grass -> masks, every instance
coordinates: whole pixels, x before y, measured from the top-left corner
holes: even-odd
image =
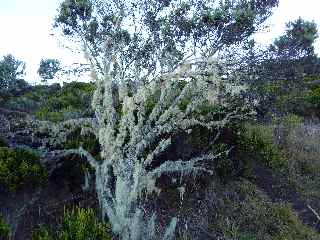
[[[50,228],[45,226],[41,226],[38,230],[34,232],[32,240],[111,240],[112,236],[110,232],[110,228],[109,224],[103,223],[99,221],[93,209],[88,208],[88,209],[78,207],[71,210],[65,212],[64,216],[59,226],[57,231],[50,230]]]
[[[256,240],[291,240],[320,239],[320,234],[310,227],[302,223],[293,209],[290,204],[284,203],[273,202],[253,183],[247,180],[239,180],[226,185],[216,185],[214,190],[215,200],[214,218],[210,227],[210,231],[220,237],[219,239]]]

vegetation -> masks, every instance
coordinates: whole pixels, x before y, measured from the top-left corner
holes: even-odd
[[[43,226],[36,232],[33,235],[33,240],[96,240],[111,240],[112,238],[109,225],[101,222],[98,220],[93,209],[74,208],[70,211],[66,211],[59,227],[58,226],[58,231],[54,232]]]
[[[95,158],[98,160],[100,159],[100,151],[101,151],[99,142],[95,135],[91,133],[90,133],[83,135],[81,133],[81,128],[76,128],[76,129],[69,134],[68,134],[66,142],[65,141],[63,149],[76,149],[80,147],[80,146],[84,148],[87,151]]]
[[[39,76],[41,77],[43,82],[45,82],[50,79],[53,79],[57,72],[61,69],[59,60],[55,59],[41,59],[40,64],[38,71]]]
[[[121,240],[190,239],[206,239],[202,234],[211,239],[231,240],[320,240],[320,190],[320,126],[320,59],[315,53],[314,44],[318,36],[317,24],[300,18],[288,23],[284,33],[264,49],[258,48],[251,36],[262,27],[280,1],[276,0],[221,1],[203,0],[126,1],[122,0],[63,0],[59,7],[54,26],[67,40],[80,45],[90,64],[80,64],[79,71],[87,71],[90,65],[94,83],[70,82],[60,86],[27,86],[23,79],[24,63],[8,54],[0,62],[0,87],[1,119],[11,120],[10,129],[0,129],[6,136],[0,139],[0,194],[22,190],[24,186],[40,185],[48,180],[48,172],[40,165],[39,157],[30,151],[8,147],[19,144],[10,133],[19,117],[9,114],[17,111],[26,113],[31,122],[40,123],[49,128],[51,123],[75,119],[61,124],[54,124],[53,135],[61,136],[47,142],[45,130],[37,132],[39,138],[44,137],[44,143],[36,149],[50,160],[55,169],[49,169],[51,181],[73,184],[79,184],[84,174],[86,189],[94,190],[95,209],[76,207],[66,211],[61,219],[47,219],[57,223],[50,225],[41,224],[37,231],[33,231],[33,240],[112,240],[115,236]],[[64,71],[57,59],[42,59],[38,72],[44,82],[57,76],[57,72]],[[0,240],[9,240],[9,226],[0,217]],[[89,194],[80,190],[75,194],[72,187],[65,191],[74,199],[76,194]],[[95,212],[101,212],[100,218],[110,223],[99,222]],[[90,126],[80,123],[79,119],[89,122]],[[90,181],[96,185],[93,189]]]
[[[0,137],[0,147],[8,147],[8,145],[6,141],[4,141],[6,140]]]
[[[215,208],[216,214],[211,226],[211,230],[215,236],[219,236],[223,239],[260,240],[288,240],[319,239],[320,235],[318,232],[302,223],[290,205],[282,203],[273,203],[267,195],[260,191],[255,184],[245,180],[230,183],[226,186],[221,186],[220,189],[215,188],[215,194],[217,194],[219,199]]]
[[[40,165],[38,156],[31,152],[26,150],[20,149],[12,149],[5,147],[0,147],[0,185],[3,190],[14,192],[18,190],[22,187],[30,184],[35,185],[41,184],[47,181],[47,173],[45,169]]]
[[[25,64],[21,61],[17,59],[12,55],[8,55],[4,56],[2,60],[0,62],[0,90],[5,90],[12,89],[19,86],[19,85],[23,85],[26,84],[21,78],[24,74],[25,68]]]
[[[242,134],[238,138],[238,149],[240,158],[244,160],[245,165],[245,169],[248,170],[251,168],[254,161],[260,161],[267,167],[274,169],[281,167],[284,163],[278,146],[274,142],[274,132],[270,127],[255,123],[248,123],[244,125]]]
[[[41,107],[35,114],[38,119],[43,120],[47,120],[57,122],[74,118],[85,117],[92,116],[93,112],[90,104],[94,89],[94,85],[90,83],[72,82],[73,83],[66,84],[58,91],[50,96],[44,106]]]
[[[9,227],[5,222],[2,216],[0,214],[0,239],[3,240],[10,240],[9,235],[10,237],[10,229]]]

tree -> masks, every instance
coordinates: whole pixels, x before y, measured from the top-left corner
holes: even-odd
[[[0,89],[11,89],[17,86],[18,85],[20,85],[21,81],[24,81],[20,78],[24,75],[25,71],[25,63],[19,60],[14,58],[11,54],[4,56],[2,60],[0,62]]]
[[[59,60],[55,59],[41,59],[40,65],[38,71],[39,76],[41,77],[43,82],[44,82],[50,79],[53,79],[56,73],[61,69]]]
[[[315,41],[318,36],[317,30],[317,26],[315,22],[305,21],[301,17],[295,21],[287,23],[286,28],[285,34],[276,39],[274,43],[270,46],[270,50],[274,55],[277,59],[286,60],[301,59],[306,57],[310,57],[314,56],[314,45]]]
[[[77,39],[82,43],[93,70],[97,86],[93,100],[93,104],[98,122],[97,129],[102,151],[103,162],[98,162],[81,148],[80,153],[86,156],[95,169],[96,177],[96,187],[104,218],[108,218],[114,231],[124,240],[155,239],[155,230],[156,212],[144,212],[144,196],[153,197],[162,190],[155,186],[157,179],[164,174],[184,176],[188,174],[198,174],[202,172],[212,172],[203,165],[218,159],[221,153],[214,147],[221,130],[235,119],[243,118],[245,106],[234,106],[241,89],[222,80],[217,72],[217,65],[213,58],[221,49],[237,44],[251,36],[271,13],[272,8],[277,5],[278,1],[207,1],[203,0],[189,1],[132,1],[66,0],[61,4],[55,25],[61,28],[64,35],[73,40]],[[200,129],[211,134],[206,143],[210,148],[204,147],[198,155],[177,156],[173,159],[166,158],[170,149],[174,148],[178,137],[185,134],[189,136]],[[163,234],[163,239],[171,239],[178,219],[173,217],[167,229]]]
[[[257,107],[259,113],[263,116],[270,112],[277,115],[289,112],[302,113],[307,107],[302,103],[308,89],[305,79],[314,78],[317,72],[319,62],[314,51],[314,44],[317,37],[318,37],[317,28],[314,22],[309,22],[300,18],[292,22],[286,24],[287,28],[283,34],[279,37],[266,49],[259,49],[254,45],[250,46],[239,59],[240,64],[235,65],[240,67],[234,69],[234,75],[243,79],[250,85],[251,89],[250,93],[252,98],[260,103]]]
[[[269,0],[265,1],[255,0],[246,1],[242,0],[232,1],[189,0],[184,2],[173,0],[158,1],[152,0],[148,1],[136,0],[129,1],[115,0],[111,1],[89,0],[66,0],[61,4],[59,13],[56,19],[56,26],[61,28],[65,36],[81,42],[97,74],[112,74],[112,79],[116,81],[123,81],[129,79],[137,81],[150,79],[159,73],[170,72],[182,62],[194,56],[202,56],[207,57],[211,56],[224,47],[239,43],[253,34],[271,13],[272,8],[278,5],[278,0]]]

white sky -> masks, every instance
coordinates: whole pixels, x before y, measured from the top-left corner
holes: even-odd
[[[40,81],[37,75],[38,66],[41,58],[56,58],[60,60],[64,66],[76,62],[84,61],[83,57],[59,46],[57,39],[51,35],[52,31],[52,22],[59,4],[63,0],[0,0],[0,58],[4,55],[11,53],[17,58],[26,62],[27,69],[26,80],[31,83]],[[256,39],[263,44],[270,44],[274,38],[282,34],[285,28],[285,23],[291,20],[295,20],[300,16],[306,20],[312,20],[316,22],[320,31],[320,0],[280,0],[280,4],[273,16],[269,19],[267,23],[271,27],[267,31],[257,34]],[[320,39],[317,40],[316,47],[316,52],[320,55]]]

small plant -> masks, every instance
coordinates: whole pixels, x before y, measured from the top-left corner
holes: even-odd
[[[53,239],[52,234],[51,232],[47,226],[41,226],[37,231],[33,233],[32,240],[54,240],[54,237]]]
[[[252,161],[260,161],[266,166],[272,169],[275,169],[284,165],[284,161],[281,155],[280,150],[276,144],[274,143],[273,130],[271,127],[265,126],[261,124],[248,124],[248,123],[244,125],[241,133],[238,137],[238,141],[237,141],[240,157],[244,162],[244,168],[248,173],[252,165],[253,165]]]
[[[216,148],[215,150],[216,152],[221,154],[219,158],[216,161],[215,169],[220,178],[224,181],[229,177],[231,176],[234,170],[234,164],[230,158],[229,159],[228,153],[229,147],[225,144],[218,144],[214,147]]]
[[[320,235],[316,230],[302,223],[293,209],[290,204],[278,203],[273,202],[253,183],[247,180],[235,181],[226,185],[222,185],[214,189],[215,193],[216,213],[215,221],[212,222],[212,231],[221,235],[218,239],[259,240],[314,240],[319,239]]]
[[[10,233],[10,229],[8,224],[6,224],[2,216],[0,214],[0,240],[9,240]]]
[[[8,145],[6,141],[2,138],[0,136],[0,147],[8,147]]]
[[[26,150],[20,149],[13,149],[2,147],[0,150],[0,186],[6,190],[13,192],[17,190],[22,186],[28,184],[35,184],[35,185],[43,183],[47,180],[47,171],[40,165],[39,161],[39,157],[32,153]]]
[[[86,150],[94,157],[97,159],[101,158],[100,157],[100,145],[98,140],[95,136],[95,135],[91,133],[84,135],[81,134],[81,128],[76,128],[75,130],[70,133],[67,137],[67,140],[64,144],[64,149],[75,149],[80,147],[81,146]]]
[[[32,240],[111,240],[112,238],[110,231],[110,225],[100,222],[97,218],[93,210],[91,209],[76,208],[69,211],[65,211],[65,213],[60,226],[59,225],[58,230],[54,233],[45,227],[40,227],[40,229],[33,234]]]
[[[92,113],[90,104],[92,95],[94,90],[94,84],[90,83],[72,82],[68,84],[65,84],[62,89],[53,94],[49,95],[46,105],[40,108],[35,114],[38,119],[43,120],[47,120],[55,122],[58,122],[72,118],[92,116]]]

